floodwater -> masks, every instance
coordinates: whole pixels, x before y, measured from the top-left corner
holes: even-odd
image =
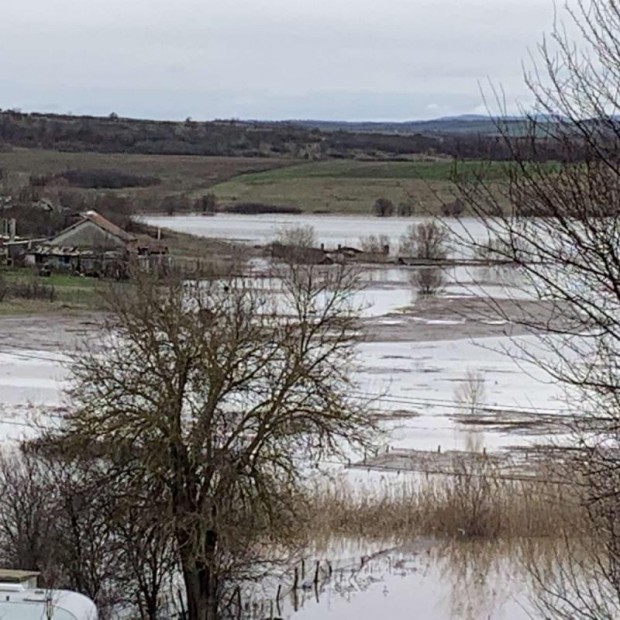
[[[406,547],[386,547],[382,550],[374,544],[369,544],[357,551],[336,549],[327,551],[318,561],[318,569],[315,573],[315,562],[307,562],[301,590],[294,590],[286,585],[282,590],[283,594],[275,604],[271,599],[274,592],[269,592],[255,618],[279,617],[288,620],[375,620],[382,617],[391,620],[427,619],[432,620],[529,620],[543,618],[536,611],[535,588],[527,571],[520,563],[514,550],[481,543],[452,543],[443,546],[432,540],[422,540]],[[314,575],[321,576],[314,584]]]
[[[66,384],[67,371],[62,365],[67,359],[60,354],[35,349],[8,347],[0,347],[0,354],[0,441],[4,443],[19,441],[35,436],[41,429],[53,424],[63,406],[63,398],[62,391]]]
[[[371,216],[346,216],[309,214],[289,215],[250,215],[218,214],[207,217],[196,215],[170,216],[146,216],[142,218],[147,224],[204,237],[224,239],[252,244],[264,244],[274,241],[279,231],[286,228],[309,225],[314,228],[318,242],[325,244],[327,248],[335,248],[339,245],[350,246],[359,246],[360,237],[372,235],[387,235],[392,245],[397,245],[400,237],[406,230],[409,225],[429,220],[425,217],[397,218],[379,218]],[[445,220],[456,233],[470,234],[477,239],[484,240],[488,236],[487,231],[481,222],[472,218],[463,218],[456,220]]]

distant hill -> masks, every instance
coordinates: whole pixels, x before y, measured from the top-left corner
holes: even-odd
[[[519,134],[524,132],[526,125],[526,120],[518,117],[504,117],[496,119],[480,115],[463,115],[452,117],[445,117],[432,120],[393,122],[357,122],[335,121],[293,120],[289,122],[298,126],[332,132],[337,131],[398,134],[407,135],[415,134],[432,135],[451,135],[472,134],[488,136],[498,136],[498,124],[514,133]]]

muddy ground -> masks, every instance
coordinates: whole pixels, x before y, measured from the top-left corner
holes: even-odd
[[[104,315],[96,313],[73,314],[51,313],[46,313],[40,315],[0,316],[0,347],[5,348],[28,349],[32,350],[58,352],[71,351],[92,339],[97,331],[103,323]]]
[[[545,302],[531,300],[490,300],[485,297],[439,297],[418,300],[414,306],[408,306],[380,317],[371,317],[363,319],[365,331],[365,340],[371,342],[422,342],[502,336],[510,337],[532,333],[537,325],[548,323],[553,315],[553,306]]]
[[[367,342],[426,342],[500,336],[516,336],[532,332],[532,327],[527,325],[533,321],[543,321],[545,316],[550,315],[552,309],[543,302],[535,301],[490,300],[482,298],[466,297],[440,297],[419,301],[415,304],[381,316],[362,318],[363,340]],[[104,315],[100,313],[68,314],[57,313],[47,313],[39,315],[0,316],[0,346],[44,350],[69,350],[89,339],[103,325]]]

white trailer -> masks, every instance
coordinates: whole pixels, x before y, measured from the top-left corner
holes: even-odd
[[[35,588],[37,573],[29,573],[21,571],[0,571],[0,619],[5,620],[98,620],[96,605],[86,596],[70,591]]]

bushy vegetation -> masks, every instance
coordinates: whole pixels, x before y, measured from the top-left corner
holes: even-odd
[[[225,206],[221,209],[223,212],[239,214],[267,214],[271,213],[280,214],[297,214],[301,213],[301,209],[291,206],[276,205],[270,204],[250,202],[244,202]]]
[[[585,523],[586,513],[578,500],[579,490],[544,474],[534,477],[512,477],[505,474],[500,466],[482,454],[455,457],[447,473],[422,477],[418,483],[406,482],[365,489],[353,488],[345,482],[319,486],[312,497],[310,527],[313,540],[338,536],[362,537],[366,539],[408,541],[427,536],[445,539],[490,541],[545,538],[560,538],[574,531],[574,526]]]

